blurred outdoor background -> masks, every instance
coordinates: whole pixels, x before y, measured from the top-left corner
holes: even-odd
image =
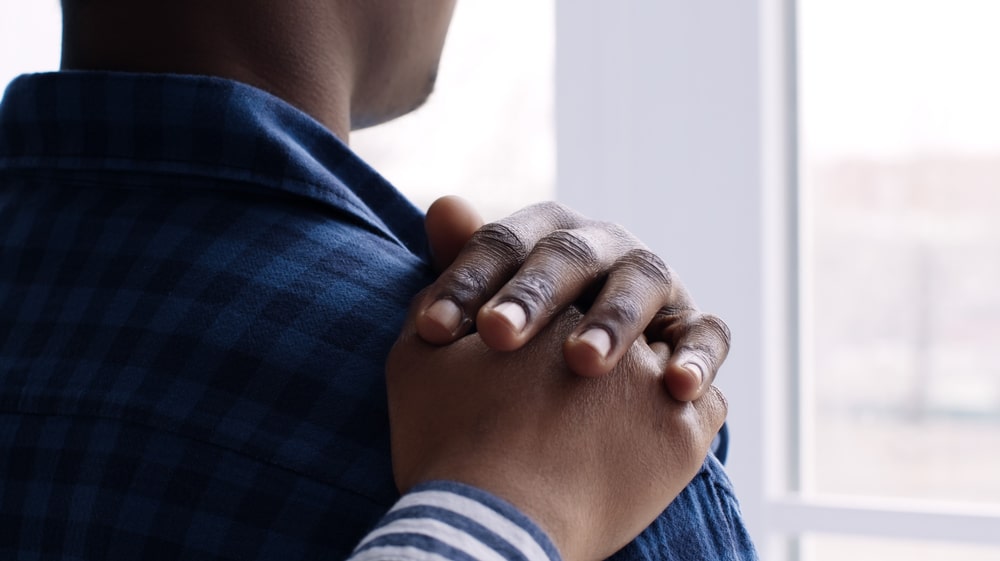
[[[1000,55],[1000,3],[989,0],[801,0],[799,28],[801,219],[804,295],[805,372],[813,376],[815,431],[802,437],[815,440],[811,485],[817,493],[876,495],[1000,503],[1000,72],[995,71]]]
[[[799,3],[800,155],[804,353],[803,370],[813,377],[813,424],[802,436],[814,452],[802,475],[807,492],[1000,503],[1000,72],[995,71],[1000,53],[1000,3],[989,0],[804,0]],[[878,540],[822,538],[806,540],[816,559],[1000,559],[998,549],[919,543],[879,544]]]

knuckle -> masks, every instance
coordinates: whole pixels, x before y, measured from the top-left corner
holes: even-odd
[[[729,406],[728,401],[723,392],[712,384],[697,403],[708,427],[710,432],[710,438],[713,438],[716,432],[720,429],[728,415]]]
[[[537,270],[523,271],[514,277],[508,284],[507,294],[524,304],[530,312],[551,307],[554,303],[557,293],[556,283],[557,279],[549,272],[539,269]]]
[[[699,316],[698,321],[709,334],[722,342],[726,351],[730,348],[731,342],[731,331],[727,324],[719,317],[713,314],[703,314]]]
[[[642,248],[635,248],[625,253],[621,260],[622,265],[635,270],[641,275],[660,286],[666,287],[670,287],[673,281],[673,276],[671,270],[660,257],[648,249]]]
[[[625,293],[616,293],[607,297],[604,301],[601,306],[600,314],[606,322],[613,325],[616,324],[631,327],[639,326],[642,321],[642,308],[633,295]]]
[[[438,297],[445,294],[450,295],[462,303],[474,300],[488,291],[490,283],[486,270],[472,266],[460,266],[451,271],[442,286]]]
[[[523,260],[527,253],[526,243],[515,229],[501,222],[492,222],[483,226],[474,233],[469,243],[472,251],[478,252],[489,258],[497,259],[503,261],[512,261],[519,263]]]
[[[695,404],[684,404],[686,405],[663,426],[664,432],[669,437],[667,453],[678,455],[681,462],[692,468],[700,463],[704,459],[699,444],[705,440],[704,419],[705,412],[703,407]]]
[[[681,302],[671,301],[657,309],[654,320],[670,326],[676,330],[686,329],[690,318],[696,317],[700,314],[699,310],[688,302],[680,301]]]
[[[696,459],[699,463],[704,457],[704,447],[709,445],[725,421],[728,414],[728,401],[724,394],[716,386],[711,385],[702,396],[684,407],[682,417],[677,421],[683,428],[677,429],[688,437],[693,450],[697,450],[699,454]]]
[[[632,233],[623,226],[619,224],[611,222],[601,222],[597,225],[613,238],[621,242],[627,242],[631,245],[642,245],[635,237]]]
[[[582,273],[591,273],[598,264],[598,251],[592,242],[585,236],[575,230],[558,230],[542,238],[536,246],[536,250],[542,253],[556,256],[561,260],[565,261]]]
[[[560,203],[552,201],[545,201],[529,206],[526,210],[539,213],[546,217],[554,223],[562,225],[566,227],[577,224],[582,220],[582,216],[570,208]]]
[[[729,405],[724,393],[720,389],[713,385],[711,385],[706,395],[712,395],[713,405],[717,413],[724,419],[728,414]]]

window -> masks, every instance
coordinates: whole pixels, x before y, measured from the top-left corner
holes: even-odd
[[[591,214],[626,223],[676,268],[704,308],[724,316],[734,332],[733,349],[717,383],[730,395],[730,470],[762,559],[1000,559],[1000,305],[1000,86],[993,66],[1000,44],[993,30],[1000,16],[996,2],[967,0],[757,0],[725,3],[636,1],[613,6],[596,0],[564,0],[557,5],[558,196]]]
[[[47,0],[40,2],[25,2],[17,0],[0,0],[0,88],[4,88],[16,76],[21,73],[54,70],[58,68],[61,44],[60,6],[58,0]]]
[[[1000,18],[1000,5],[980,0],[903,2],[898,0],[799,1],[799,45],[801,297],[802,455],[802,491],[814,495],[845,495],[1000,504],[1000,308],[1000,108],[1000,79],[986,71],[1000,46],[991,24]],[[940,559],[947,548],[937,544],[904,543],[859,545],[857,538],[807,537],[804,550],[810,559],[851,557],[860,560],[902,556],[917,561]],[[980,552],[964,551],[962,559],[1000,557],[997,547]]]
[[[804,465],[804,490],[819,494],[886,496],[1000,504],[1000,368],[1000,105],[1000,76],[990,71],[1000,47],[994,24],[1000,20],[1000,4],[987,0],[853,0],[843,1],[801,0],[799,13],[801,149],[802,317],[803,375],[811,378],[802,413],[811,417],[801,438],[812,444]]]
[[[502,2],[458,2],[442,59],[435,91],[422,109],[392,122],[352,134],[352,147],[423,209],[444,194],[458,194],[472,201],[487,220],[500,218],[534,202],[553,199],[555,183],[555,125],[553,116],[554,0],[506,0]]]
[[[804,537],[802,548],[802,558],[814,561],[842,561],[846,559],[864,560],[868,559],[887,560],[928,561],[994,561],[1000,558],[1000,547],[946,541],[900,540],[852,536],[846,535],[811,534]]]

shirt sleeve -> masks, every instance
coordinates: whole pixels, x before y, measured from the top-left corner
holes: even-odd
[[[359,544],[348,561],[510,561],[561,561],[559,553],[549,538],[536,524],[510,504],[480,489],[454,482],[436,481],[419,485],[403,496]]]

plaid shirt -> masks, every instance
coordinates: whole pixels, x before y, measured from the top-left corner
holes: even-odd
[[[278,99],[248,86],[216,78],[70,72],[20,77],[10,85],[0,106],[0,559],[333,559],[346,557],[397,498],[391,473],[382,364],[413,294],[431,280],[421,213],[317,122]],[[620,556],[639,559],[745,559],[752,553],[724,472],[711,460],[672,508]]]

